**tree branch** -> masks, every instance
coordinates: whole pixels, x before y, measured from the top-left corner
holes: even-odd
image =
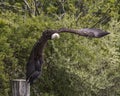
[[[30,17],[32,17],[32,13],[31,8],[26,0],[23,0],[25,4],[27,7],[29,14]]]
[[[40,13],[37,5],[37,1],[35,0],[34,1],[35,11],[35,15],[40,15]]]

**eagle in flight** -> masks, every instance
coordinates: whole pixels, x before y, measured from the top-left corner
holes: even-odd
[[[69,33],[78,34],[76,35],[87,37],[96,38],[100,38],[104,36],[109,34],[108,32],[98,29],[90,28],[78,29],[74,29],[62,28],[58,30],[45,30],[39,40],[37,41],[33,47],[33,48],[29,57],[26,67],[26,81],[31,84],[33,84],[34,80],[36,80],[39,76],[41,73],[42,66],[43,62],[43,51],[46,44],[48,40],[51,40],[55,38],[59,38],[59,34],[64,32]]]

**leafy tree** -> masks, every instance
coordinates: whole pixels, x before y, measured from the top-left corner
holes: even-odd
[[[29,14],[28,9],[25,9],[25,3],[20,0],[10,2],[9,0],[6,0],[2,3],[8,6],[3,9],[0,4],[0,13],[1,11],[0,18],[0,96],[11,96],[10,81],[15,78],[25,78],[25,66],[32,48],[34,44],[40,37],[43,31],[47,29],[57,29],[62,27],[73,28],[95,27],[100,28],[106,30],[111,33],[110,35],[100,39],[95,39],[79,37],[74,35],[68,34],[60,34],[61,38],[53,41],[49,41],[45,50],[44,54],[45,64],[43,65],[41,78],[39,78],[31,88],[31,96],[65,96],[120,96],[120,85],[119,87],[120,73],[119,69],[120,67],[120,37],[119,33],[120,27],[119,18],[120,20],[119,9],[119,0],[107,0],[109,1],[104,0],[100,1],[92,0],[86,1],[88,0],[55,0],[51,1],[51,0],[46,1],[42,0],[37,0],[40,2],[40,6],[38,6],[40,13],[39,15],[31,14],[35,16],[30,17]],[[14,8],[18,8],[19,10],[18,12],[8,9],[9,7]],[[29,5],[34,1],[29,0]],[[35,8],[31,6],[32,10]]]

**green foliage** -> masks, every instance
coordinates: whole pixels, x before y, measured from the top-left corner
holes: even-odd
[[[40,15],[32,18],[27,15],[27,12],[17,14],[12,11],[2,10],[0,16],[0,96],[11,96],[10,82],[12,79],[19,78],[25,78],[25,67],[32,48],[34,44],[40,37],[43,31],[47,29],[58,29],[62,27],[73,28],[80,29],[80,28],[96,26],[97,27],[105,30],[111,33],[109,36],[104,37],[100,39],[95,39],[80,37],[72,34],[60,34],[61,38],[53,41],[49,41],[44,51],[44,58],[45,62],[42,69],[43,69],[41,77],[37,80],[33,86],[31,86],[31,96],[92,96],[119,96],[120,94],[120,50],[120,35],[119,30],[120,32],[119,13],[119,6],[118,0],[107,0],[109,1],[104,0],[100,1],[92,0],[86,1],[88,0],[47,0],[49,1],[40,0],[43,7],[38,8],[42,11]],[[16,1],[9,5],[19,6],[23,4],[23,2],[19,0]]]

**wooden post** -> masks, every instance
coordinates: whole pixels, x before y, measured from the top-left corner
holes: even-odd
[[[25,79],[15,79],[13,80],[12,81],[12,96],[30,96],[30,84],[27,83]]]

